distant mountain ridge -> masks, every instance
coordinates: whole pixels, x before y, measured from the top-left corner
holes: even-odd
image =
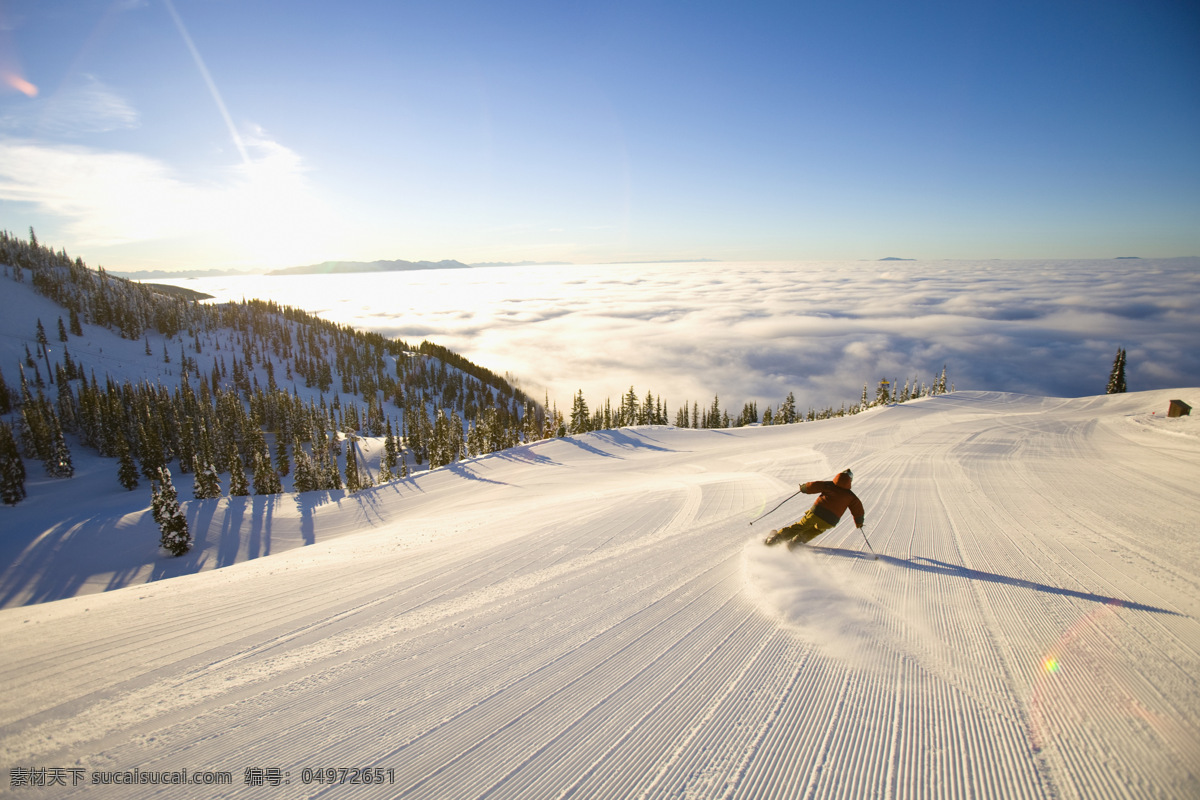
[[[445,269],[470,269],[469,265],[453,260],[444,260],[436,262],[424,261],[413,262],[404,260],[378,260],[370,262],[344,261],[328,261],[317,264],[279,269],[267,272],[266,275],[344,274],[349,273],[403,271]]]

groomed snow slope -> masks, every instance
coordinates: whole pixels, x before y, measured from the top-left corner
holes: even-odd
[[[0,789],[21,797],[386,797],[438,798],[649,797],[1197,797],[1200,792],[1200,420],[1163,418],[1169,397],[1200,397],[1197,389],[1066,400],[967,391],[815,424],[713,431],[641,428],[542,442],[360,493],[247,499],[264,507],[188,504],[204,553],[220,531],[314,544],[190,575],[0,612],[0,750],[5,768],[80,768],[85,782],[103,770],[230,771],[230,787],[94,786]],[[800,496],[752,527],[747,524],[809,479],[824,479],[853,466],[877,561],[862,556],[863,540],[846,519],[807,553],[761,547],[761,535],[801,514],[810,499]],[[305,768],[383,768],[385,785],[304,783]],[[287,786],[246,786],[247,768],[280,769]]]

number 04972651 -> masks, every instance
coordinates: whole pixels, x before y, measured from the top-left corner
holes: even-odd
[[[301,773],[301,782],[305,784],[393,784],[395,780],[394,769],[375,768],[304,768]]]

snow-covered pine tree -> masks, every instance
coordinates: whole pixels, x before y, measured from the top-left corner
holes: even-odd
[[[230,496],[249,496],[250,490],[243,463],[240,455],[235,450],[230,460],[230,487],[229,492]]]
[[[774,417],[773,424],[792,424],[798,421],[796,409],[796,400],[793,392],[789,391],[788,395],[780,406]]]
[[[26,475],[24,464],[10,426],[6,424],[0,423],[0,498],[6,505],[15,505],[26,497],[25,481]]]
[[[180,508],[176,490],[172,483],[170,471],[165,466],[159,468],[156,480],[152,481],[152,513],[160,529],[160,545],[174,556],[181,556],[190,550],[193,542],[185,517]]]
[[[346,472],[345,487],[347,492],[351,494],[358,492],[363,488],[359,476],[355,442],[353,435],[347,443],[346,454]]]
[[[254,454],[254,484],[255,494],[261,495],[268,494],[277,494],[282,492],[280,481],[270,459],[261,451]]]
[[[389,474],[396,467],[398,456],[398,449],[390,419],[389,418],[386,428],[386,434],[384,446],[384,452],[383,465],[388,468]]]
[[[466,445],[464,434],[464,423],[457,413],[452,411],[450,415],[448,437],[448,463],[453,463],[462,458]],[[516,446],[516,434],[513,430],[508,432],[511,437],[503,446]]]
[[[282,435],[278,435],[276,441],[276,457],[275,461],[277,474],[282,478],[287,476],[290,472],[291,468],[289,455],[286,440]]]
[[[590,417],[587,403],[583,395],[582,390],[578,390],[573,402],[570,420],[570,433],[574,434],[586,432],[590,426]]]
[[[341,450],[340,441],[334,432],[333,439],[327,443],[329,448],[325,471],[323,488],[329,490],[341,490],[343,486],[338,460]]]
[[[879,406],[889,404],[891,397],[890,382],[882,378],[877,388],[876,398],[873,405]]]
[[[1115,357],[1108,381],[1106,393],[1110,394],[1121,393],[1125,393],[1127,390],[1125,374],[1126,364],[1126,354],[1124,348],[1119,348]]]
[[[215,467],[212,463],[206,460],[198,453],[193,455],[194,486],[193,491],[195,499],[214,499],[221,496],[221,492],[219,476]]]
[[[293,449],[295,465],[293,483],[295,492],[303,492],[314,491],[320,488],[312,458],[304,451],[300,442],[297,438],[293,444]]]

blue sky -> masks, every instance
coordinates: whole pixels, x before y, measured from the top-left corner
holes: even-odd
[[[113,269],[274,267],[341,259],[430,259],[597,262],[665,259],[1076,258],[1200,255],[1200,10],[1191,2],[704,3],[256,2],[249,0],[0,0],[0,227],[23,234],[32,224],[42,240]]]

